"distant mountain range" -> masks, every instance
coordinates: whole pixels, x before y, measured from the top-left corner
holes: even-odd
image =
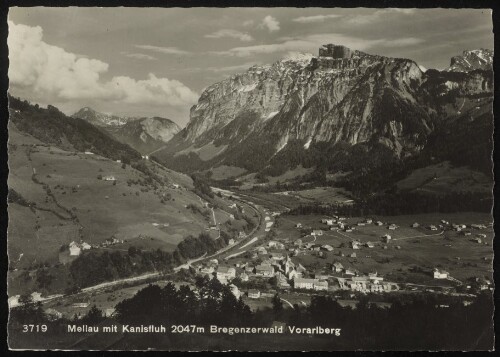
[[[213,169],[219,167],[236,166],[247,172],[261,172],[272,175],[278,175],[299,164],[309,167],[321,165],[329,169],[351,171],[361,167],[370,168],[388,160],[399,160],[420,154],[434,133],[443,132],[442,126],[454,126],[454,117],[466,115],[469,130],[474,130],[476,113],[481,113],[481,120],[492,121],[493,72],[492,67],[493,52],[489,50],[467,51],[451,60],[451,67],[442,71],[430,69],[424,72],[413,60],[373,55],[336,45],[327,45],[320,49],[319,57],[308,54],[289,56],[269,65],[253,66],[243,73],[234,75],[205,89],[196,105],[191,108],[190,122],[154,156],[171,168],[187,172]]]
[[[74,118],[80,118],[104,130],[109,133],[118,140],[129,145],[143,154],[147,154],[160,148],[181,130],[178,125],[170,119],[158,117],[147,118],[143,117],[125,117],[102,113],[95,110],[89,107],[83,107],[71,116]]]

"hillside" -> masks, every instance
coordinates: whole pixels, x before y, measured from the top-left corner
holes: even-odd
[[[68,270],[72,259],[61,261],[61,254],[65,254],[68,244],[74,241],[80,244],[84,242],[91,246],[93,254],[108,252],[125,253],[132,247],[149,251],[175,252],[186,237],[199,235],[214,223],[212,213],[207,206],[208,202],[215,204],[214,214],[222,230],[239,232],[249,225],[242,215],[233,218],[229,215],[237,213],[227,207],[230,203],[216,196],[211,197],[195,192],[201,186],[188,176],[167,169],[153,162],[141,159],[139,154],[125,145],[119,143],[83,120],[66,117],[55,108],[43,109],[21,101],[11,100],[12,105],[9,126],[9,204],[8,251],[10,259],[9,289],[14,294],[41,289],[34,278],[43,267],[49,267],[52,277],[58,277],[43,291],[60,292],[72,284]],[[211,240],[216,242],[218,231],[210,231]],[[122,158],[129,158],[129,162],[125,163]]]

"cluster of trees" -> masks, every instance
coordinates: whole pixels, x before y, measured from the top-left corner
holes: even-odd
[[[210,254],[225,246],[226,242],[223,240],[214,240],[207,233],[202,233],[197,237],[189,236],[179,243],[176,249],[172,252],[164,251],[159,249],[155,250],[143,250],[136,247],[130,247],[126,253],[119,251],[115,251],[111,252],[107,251],[101,252],[91,250],[82,254],[72,262],[69,268],[74,284],[79,288],[95,285],[104,282],[129,277],[137,274],[141,274],[154,271],[165,272],[170,272],[174,267],[183,263],[188,259],[199,257],[205,253]]]
[[[484,291],[466,305],[460,297],[429,294],[415,295],[401,294],[385,297],[384,302],[391,302],[390,306],[380,307],[372,301],[380,301],[380,296],[358,296],[356,308],[344,307],[330,295],[313,295],[309,306],[294,304],[292,308],[285,308],[282,300],[277,293],[271,300],[271,305],[252,312],[241,298],[236,298],[228,285],[222,285],[216,278],[196,277],[193,289],[185,284],[177,288],[172,282],[162,287],[151,284],[139,291],[133,297],[120,301],[115,308],[116,318],[120,323],[135,325],[145,324],[182,325],[241,327],[267,327],[277,320],[289,326],[306,327],[341,328],[340,336],[334,337],[336,349],[354,350],[358,349],[371,350],[487,350],[493,348],[494,334],[492,317],[494,306],[492,294]],[[40,302],[35,303],[29,296],[22,296],[20,306],[11,310],[10,324],[35,323],[45,323],[47,319]],[[101,310],[93,306],[91,310],[77,321],[93,325],[98,324],[105,318]],[[331,339],[332,335],[314,335],[318,341]],[[303,338],[297,334],[297,349]],[[260,335],[252,335],[257,344]],[[61,319],[60,324],[67,324],[68,319]]]
[[[122,301],[116,305],[116,316],[121,323],[134,324],[142,324],[160,323],[165,325],[174,324],[209,324],[218,323],[227,326],[232,324],[249,322],[252,315],[248,306],[240,299],[236,299],[227,285],[222,285],[218,280],[198,277],[195,283],[196,291],[185,285],[176,289],[173,283],[168,283],[163,289],[156,285],[151,285],[139,291],[134,297]]]
[[[214,194],[210,186],[207,182],[201,175],[197,174],[192,174],[191,177],[193,181],[194,189],[195,193],[202,197],[207,198],[214,198]]]
[[[286,214],[295,215],[318,214],[323,215],[339,214],[347,216],[390,215],[419,214],[433,212],[450,213],[471,211],[478,212],[490,212],[493,204],[492,197],[485,194],[481,195],[476,193],[466,192],[459,192],[440,195],[432,195],[416,192],[404,191],[374,195],[364,199],[360,199],[356,203],[349,205],[340,204],[324,205],[317,204],[307,205],[301,205],[291,210]]]

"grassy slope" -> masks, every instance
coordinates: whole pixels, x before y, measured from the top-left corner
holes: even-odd
[[[181,185],[180,190],[166,185],[158,189],[156,193],[150,188],[148,192],[140,192],[147,187],[139,183],[128,186],[127,180],[131,179],[135,181],[145,179],[144,174],[128,166],[124,169],[116,162],[97,155],[88,155],[63,150],[44,144],[28,135],[21,133],[12,124],[10,128],[9,156],[10,173],[8,185],[28,201],[36,202],[38,208],[33,210],[16,203],[9,204],[9,250],[13,265],[28,266],[35,262],[56,259],[58,250],[61,245],[81,238],[90,243],[100,243],[114,234],[118,239],[136,240],[140,235],[151,237],[155,240],[149,244],[171,251],[186,235],[200,233],[209,224],[205,218],[186,209],[184,205],[193,204],[201,207],[200,198],[187,189],[193,187],[190,177],[157,168],[158,174],[168,178],[170,182]],[[98,174],[115,176],[117,184],[96,179]],[[163,205],[159,199],[163,193],[171,195],[172,199]],[[56,203],[48,195],[42,184],[46,184],[54,196]],[[36,168],[36,178],[41,184],[35,183],[32,179],[32,168]],[[71,219],[66,210],[73,210],[78,220]],[[151,223],[168,223],[170,227],[156,227]],[[15,263],[20,253],[25,254],[19,263]],[[27,150],[31,150],[31,162],[28,158]],[[141,238],[140,245],[148,245]]]

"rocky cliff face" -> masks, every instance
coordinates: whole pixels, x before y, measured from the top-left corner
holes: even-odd
[[[143,154],[147,154],[163,146],[175,135],[180,131],[178,125],[171,120],[166,118],[156,117],[147,118],[125,117],[121,117],[110,114],[101,113],[89,107],[84,107],[71,116],[82,119],[100,128],[121,142],[127,144]]]
[[[493,62],[493,51],[488,49],[480,49],[476,50],[468,50],[464,51],[462,55],[453,57],[451,60],[450,66],[446,71],[455,72],[467,72],[479,69],[482,70],[492,70]]]
[[[103,127],[120,126],[126,124],[131,118],[122,117],[109,114],[101,113],[89,107],[85,107],[70,116],[74,118],[79,118],[85,120],[94,125],[99,127]]]
[[[321,49],[318,57],[306,54],[289,56],[271,65],[252,67],[244,73],[235,75],[206,89],[202,94],[197,105],[192,108],[190,122],[170,143],[168,148],[159,154],[160,159],[169,162],[174,155],[179,160],[179,149],[184,154],[188,154],[195,149],[198,154],[206,148],[220,148],[215,155],[204,155],[207,166],[223,164],[242,166],[252,171],[264,167],[279,151],[286,150],[290,142],[300,142],[306,152],[312,145],[321,143],[354,145],[363,144],[379,144],[387,148],[397,157],[411,155],[422,149],[429,134],[440,119],[457,111],[472,96],[491,94],[493,81],[489,71],[461,72],[441,72],[430,70],[424,73],[413,60],[376,56],[334,45],[326,45]],[[259,153],[260,164],[250,164],[247,157]]]
[[[135,149],[144,154],[148,154],[164,145],[176,134],[180,131],[179,126],[170,119],[158,117],[154,117],[150,118],[143,118],[131,121],[120,127],[113,130],[112,131],[113,136],[123,142],[128,144]]]

